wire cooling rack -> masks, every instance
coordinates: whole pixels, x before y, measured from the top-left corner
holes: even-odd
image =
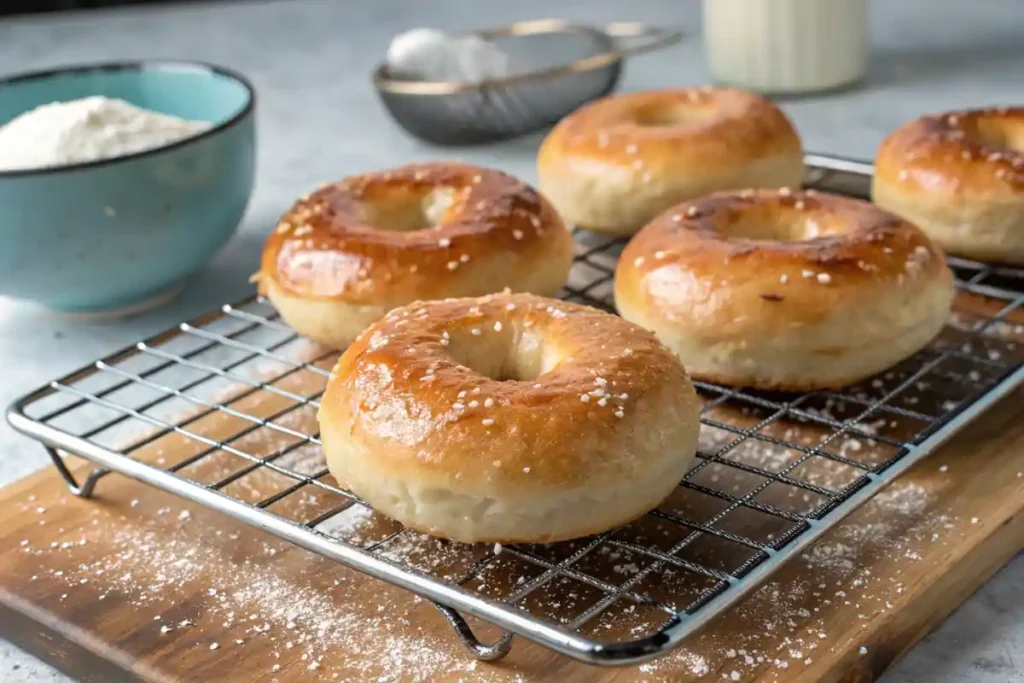
[[[601,535],[566,543],[497,547],[446,542],[420,535],[368,509],[358,498],[337,486],[322,458],[314,413],[336,355],[297,337],[263,300],[251,299],[228,306],[121,351],[54,382],[15,402],[7,414],[13,427],[45,443],[55,465],[76,495],[90,496],[98,480],[114,471],[179,495],[432,600],[477,658],[496,659],[507,653],[514,633],[581,660],[604,664],[633,663],[667,651],[739,599],[836,522],[1024,380],[1024,271],[953,259],[959,296],[948,325],[929,347],[884,374],[842,392],[764,393],[697,383],[704,404],[699,459],[675,491],[659,508],[634,523]],[[614,264],[626,241],[579,233],[576,262],[564,298],[610,310]],[[810,155],[808,185],[864,197],[870,180],[868,164]],[[485,645],[473,635],[466,614],[494,623],[504,631],[495,643]],[[80,482],[64,464],[63,453],[77,454],[99,465]]]

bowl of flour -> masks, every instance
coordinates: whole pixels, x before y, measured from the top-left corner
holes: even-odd
[[[245,78],[228,70],[199,63],[160,61],[73,67],[0,79],[0,295],[30,300],[56,310],[105,314],[143,310],[171,298],[231,238],[243,216],[252,192],[255,165],[254,90]]]

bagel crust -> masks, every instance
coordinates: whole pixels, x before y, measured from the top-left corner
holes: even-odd
[[[812,191],[800,192],[782,189],[723,193],[674,207],[647,226],[626,246],[615,273],[615,299],[620,315],[655,332],[679,357],[693,378],[735,386],[797,391],[842,387],[878,373],[918,351],[936,335],[947,319],[954,295],[952,276],[942,253],[920,229],[866,202]]]
[[[949,253],[977,260],[1018,264],[1024,264],[1024,107],[971,110],[923,117],[905,125],[888,136],[880,147],[875,161],[872,197],[876,204],[916,224]]]
[[[799,186],[805,176],[800,138],[786,116],[770,101],[756,94],[728,88],[701,87],[622,94],[589,103],[561,121],[544,140],[538,154],[539,186],[567,222],[586,229],[615,234],[631,235],[662,211],[678,203],[716,191],[735,189]]]
[[[462,542],[552,542],[606,531],[637,518],[657,506],[674,489],[692,464],[699,428],[699,406],[693,387],[678,360],[650,333],[614,315],[579,305],[523,294],[497,295],[416,303],[394,310],[365,331],[339,358],[321,402],[319,420],[328,467],[337,480],[377,509],[413,529]]]
[[[410,165],[386,171],[350,177],[302,198],[284,215],[264,247],[258,280],[260,293],[268,296],[285,320],[302,335],[335,348],[344,348],[365,328],[393,308],[419,300],[488,294],[506,289],[552,295],[565,284],[572,261],[572,236],[552,207],[537,191],[505,173],[463,164],[433,163]]]

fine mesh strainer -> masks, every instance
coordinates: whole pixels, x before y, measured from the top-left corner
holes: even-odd
[[[508,55],[511,72],[507,77],[476,83],[440,82],[396,79],[390,75],[386,65],[377,67],[373,79],[378,93],[387,109],[401,127],[414,136],[435,144],[457,145],[487,142],[519,136],[551,125],[586,102],[611,92],[617,84],[624,58],[673,44],[682,37],[679,31],[651,27],[638,23],[614,23],[599,29],[555,20],[536,20],[479,32],[475,34],[493,43]]]

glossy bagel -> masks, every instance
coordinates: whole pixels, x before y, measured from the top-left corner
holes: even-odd
[[[614,294],[620,315],[655,332],[677,354],[693,378],[731,385],[793,391],[841,387],[875,374],[916,352],[935,336],[947,318],[953,298],[952,275],[940,250],[916,227],[868,203],[835,195],[782,189],[717,194],[672,208],[643,229],[627,246],[617,265]]]
[[[553,295],[565,282],[572,262],[572,236],[551,206],[538,192],[505,173],[462,164],[437,163],[412,165],[353,177],[327,186],[299,200],[281,220],[265,245],[258,279],[260,292],[268,297],[288,324],[305,336],[338,349],[347,345],[365,328],[393,308],[417,300],[486,294],[507,289]]]
[[[337,480],[382,512],[414,529],[463,542],[549,542],[602,532],[639,517],[656,506],[675,488],[692,463],[699,429],[699,409],[694,389],[679,362],[652,334],[616,316],[584,306],[524,294],[491,296],[416,303],[393,311],[362,334],[339,358],[321,402],[319,418],[327,464]]]
[[[593,230],[616,234],[632,234],[660,212],[682,201],[720,190],[801,185],[804,169],[800,139],[785,115],[766,98],[735,89],[701,87],[625,94],[606,98],[584,106],[560,122],[543,141],[538,156],[539,187],[569,224]]]
[[[977,260],[1024,264],[1024,107],[974,110],[922,117],[905,125],[887,137],[880,147],[875,162],[872,196],[875,203],[918,225],[940,246],[950,253]]]

